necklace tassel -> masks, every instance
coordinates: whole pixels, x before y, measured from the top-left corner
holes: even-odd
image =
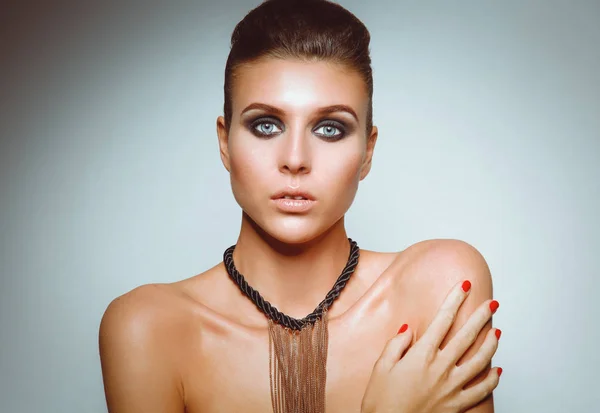
[[[293,330],[269,320],[269,361],[271,396],[274,413],[325,413],[326,393],[326,372],[328,341],[327,311],[314,323],[309,323],[300,330]]]

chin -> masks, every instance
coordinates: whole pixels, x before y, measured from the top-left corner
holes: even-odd
[[[275,223],[267,226],[266,232],[278,241],[287,244],[304,244],[318,237],[324,231],[319,231],[319,228],[312,224],[310,226],[308,222],[300,223],[293,223],[296,225],[291,225],[287,222],[285,223]]]
[[[307,243],[318,237],[327,231],[327,226],[323,226],[307,216],[288,216],[269,220],[263,225],[259,225],[266,235],[281,243],[291,245],[295,245]]]

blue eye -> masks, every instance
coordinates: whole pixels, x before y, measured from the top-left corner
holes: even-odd
[[[269,135],[275,132],[280,132],[281,130],[276,131],[274,130],[278,128],[277,127],[276,125],[272,123],[261,123],[257,125],[256,124],[255,129],[262,134]]]
[[[342,127],[335,123],[326,122],[326,123],[322,125],[315,130],[315,133],[319,135],[327,140],[337,140],[342,138],[346,134]],[[317,132],[321,130],[321,132]]]
[[[277,124],[270,120],[260,120],[251,124],[252,130],[255,134],[262,137],[266,137],[274,135],[283,131],[279,128]]]
[[[265,117],[257,119],[250,123],[249,127],[252,133],[258,137],[267,138],[275,136],[283,132],[284,128],[281,123],[273,118],[263,118]],[[326,141],[336,141],[344,138],[347,133],[345,125],[344,125],[337,121],[328,120],[321,123],[317,128],[313,130],[313,133]]]

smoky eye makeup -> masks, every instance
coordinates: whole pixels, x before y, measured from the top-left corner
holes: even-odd
[[[317,134],[321,138],[325,140],[330,142],[340,140],[353,132],[355,129],[348,125],[344,122],[337,120],[330,119],[326,119],[318,123],[314,129],[313,128],[313,133]]]
[[[326,118],[316,123],[312,130],[313,134],[325,141],[332,142],[340,140],[348,135],[353,133],[355,129],[353,125],[341,120],[330,118]],[[260,138],[268,138],[276,136],[285,131],[285,126],[277,117],[261,115],[256,117],[251,118],[244,122],[245,127],[253,134]]]
[[[261,116],[248,120],[245,124],[247,129],[257,137],[270,137],[278,134],[284,131],[284,127],[282,122],[278,119],[270,116]]]

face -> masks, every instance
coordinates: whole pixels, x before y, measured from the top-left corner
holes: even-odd
[[[232,94],[232,118],[228,133],[223,118],[219,117],[217,127],[222,160],[230,175],[234,197],[248,217],[265,232],[279,241],[291,244],[308,242],[337,225],[353,202],[359,183],[369,173],[377,132],[376,128],[367,136],[365,132],[368,103],[367,89],[359,74],[335,63],[327,62],[306,62],[289,59],[266,58],[243,66],[236,70]]]

